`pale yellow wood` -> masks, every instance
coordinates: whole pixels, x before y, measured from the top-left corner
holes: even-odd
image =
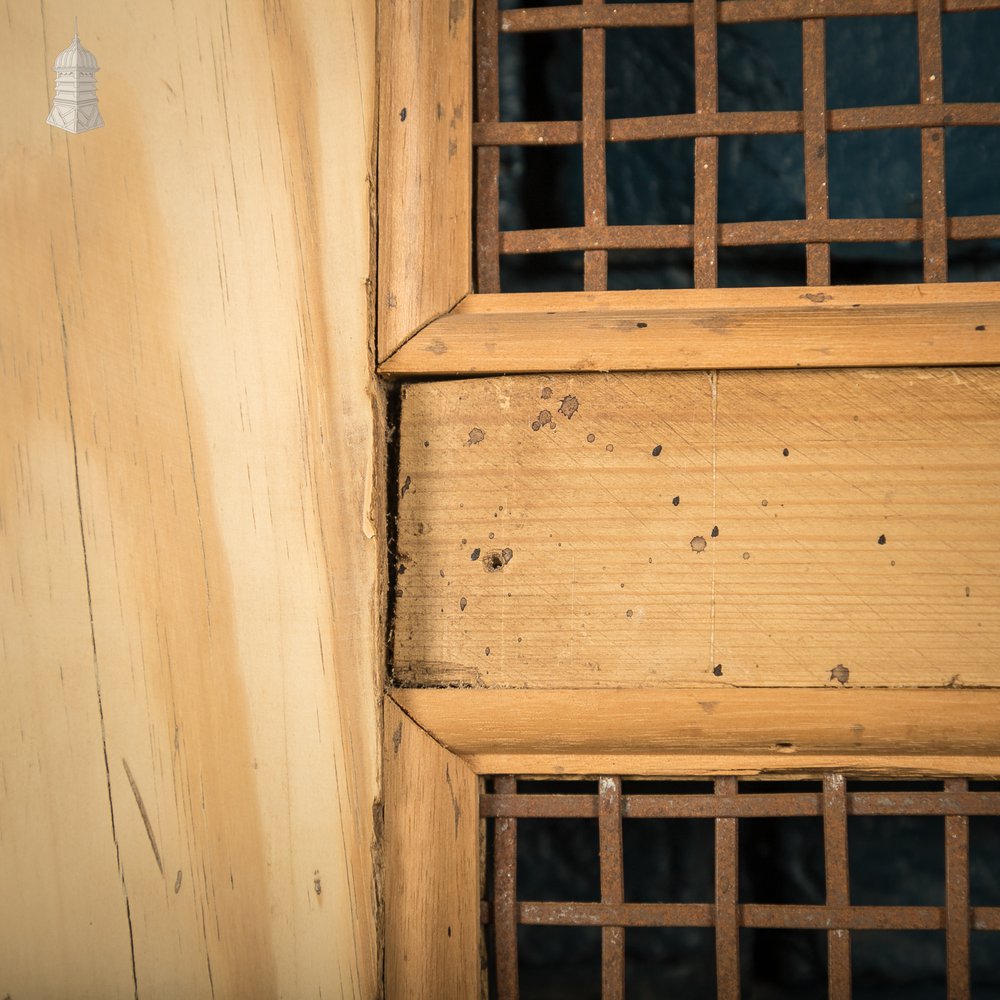
[[[386,699],[384,721],[384,777],[385,939],[386,997],[390,1000],[426,998],[473,998],[479,995],[480,967],[480,914],[478,869],[480,828],[478,779],[465,763],[447,751],[402,712],[391,699]]]
[[[415,384],[405,387],[401,421],[394,675],[400,684],[506,687],[729,686],[929,686],[1000,685],[1000,371],[994,369],[902,370],[743,372],[519,377]]]
[[[398,689],[392,695],[423,728],[480,773],[631,773],[635,774],[794,773],[833,769],[867,772],[994,774],[1000,772],[1000,691],[910,690],[769,691],[700,688],[671,690],[458,690]]]
[[[540,294],[476,295],[466,297],[454,311],[427,326],[379,368],[390,376],[563,371],[620,371],[727,368],[750,369],[818,367],[1000,364],[1000,283],[939,285],[835,287],[831,289],[787,288]]]
[[[378,575],[380,523],[368,292],[375,101],[375,9],[370,0],[299,0],[253,7],[206,0],[128,6],[51,0],[42,6],[10,4],[0,22],[0,56],[8,83],[0,134],[0,244],[0,547],[0,997],[374,997],[379,989],[374,842],[380,744],[377,734],[380,645]],[[98,89],[105,128],[72,136],[45,125],[55,57],[72,39],[74,14],[84,43],[99,60]]]
[[[379,262],[378,357],[385,360],[419,328],[450,310],[471,289],[472,109],[472,72],[471,68],[473,3],[469,0],[379,0],[380,21],[379,182]]]

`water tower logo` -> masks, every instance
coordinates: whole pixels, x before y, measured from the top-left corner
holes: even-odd
[[[72,42],[56,59],[53,67],[56,74],[55,97],[46,123],[73,133],[81,133],[104,126],[98,106],[95,75],[99,68],[95,56],[82,46],[76,28]]]

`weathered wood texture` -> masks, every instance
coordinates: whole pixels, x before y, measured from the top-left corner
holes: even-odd
[[[0,547],[0,997],[373,997],[378,987],[373,841],[378,767],[378,515],[368,293],[374,100],[374,4],[368,0],[294,0],[250,6],[203,0],[129,6],[52,0],[42,5],[9,4],[0,23],[0,56],[7,84],[0,140]],[[83,42],[96,53],[103,130],[73,136],[45,125],[55,56],[70,42],[76,13]]]
[[[858,774],[922,774],[995,775],[1000,773],[1000,734],[996,722],[1000,708],[1000,692],[988,690],[784,690],[687,689],[661,690],[450,690],[410,688],[393,691],[393,697],[423,727],[479,773],[568,774],[620,773],[642,775],[785,774],[837,770]]]
[[[480,826],[478,779],[466,764],[444,749],[391,701],[386,699],[384,722],[384,769],[385,943],[386,995],[389,1000],[428,998],[473,998],[479,995],[480,969],[480,902],[478,871]]]
[[[987,282],[946,285],[855,286],[829,289],[789,288],[468,295],[452,312],[432,322],[379,367],[383,374],[397,376],[569,371],[613,371],[996,364],[1000,361],[1000,283]]]
[[[697,373],[513,377],[405,386],[402,404],[394,676],[401,685],[520,686],[967,686],[1000,684],[996,651],[1000,630],[1000,371],[993,369]]]
[[[472,289],[471,207],[472,35],[473,5],[472,0],[379,0],[380,29],[379,148],[379,288],[378,357],[384,361],[421,326],[449,311]]]

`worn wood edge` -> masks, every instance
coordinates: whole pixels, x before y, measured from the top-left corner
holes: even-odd
[[[483,760],[515,757],[563,762],[583,758],[627,758],[634,763],[646,759],[683,761],[686,769],[700,760],[742,762],[755,771],[765,767],[782,771],[823,760],[853,761],[860,767],[913,767],[912,761],[941,759],[979,761],[992,774],[1000,751],[1000,692],[986,689],[738,689],[734,688],[644,689],[509,689],[395,689],[392,697],[415,722],[441,744],[482,772]]]
[[[969,286],[895,286],[850,288],[851,295],[790,289],[739,289],[712,291],[617,293],[565,293],[574,301],[562,303],[556,295],[465,296],[452,311],[429,323],[378,367],[383,376],[527,373],[566,371],[630,371],[1000,364],[1000,283]],[[520,299],[509,307],[496,299]]]
[[[378,254],[378,359],[384,361],[424,325],[452,309],[472,288],[472,4],[444,3],[422,0],[406,3],[378,0],[379,43]]]
[[[839,772],[854,777],[965,777],[986,779],[1000,776],[1000,756],[924,755],[824,755],[814,754],[774,755],[674,754],[522,754],[497,752],[464,756],[464,760],[473,771],[480,775],[513,774],[532,776],[591,775],[616,774],[643,777],[703,778],[724,775],[781,779],[807,778],[820,773]]]
[[[384,989],[387,1000],[406,998],[477,997],[480,989],[480,930],[478,778],[468,765],[434,740],[389,697],[383,705],[384,875]]]

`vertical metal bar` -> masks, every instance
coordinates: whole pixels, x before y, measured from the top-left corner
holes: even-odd
[[[512,818],[499,818],[495,820],[494,835],[494,891],[493,908],[498,998],[502,1000],[517,1000],[519,994],[517,932],[517,820]],[[504,776],[495,778],[495,787],[498,794],[516,794],[516,778]]]
[[[584,192],[584,223],[587,228],[605,227],[607,223],[606,168],[605,61],[605,30],[601,28],[583,29],[582,125]],[[584,289],[588,291],[607,290],[607,250],[591,250],[584,253]],[[604,0],[584,0],[584,7],[602,6]]]
[[[945,172],[944,129],[939,127],[921,129],[922,195],[924,278],[927,282],[947,282],[948,269],[947,250],[947,213],[945,191]],[[941,19],[940,0],[917,0],[920,82],[920,98],[922,104],[939,104],[943,102]]]
[[[718,154],[719,140],[717,136],[704,136],[695,139],[695,181],[693,242],[694,246],[694,286],[700,288],[715,288],[718,282],[717,242],[718,230]],[[698,114],[717,112],[718,106],[717,0],[693,0],[694,57],[695,61],[695,109]]]
[[[965,816],[946,816],[945,824],[946,898],[947,991],[948,1000],[970,1000],[970,931],[969,818]],[[945,780],[945,792],[968,792],[968,781],[963,779]]]
[[[738,899],[739,882],[738,859],[738,820],[734,818],[716,818],[715,823],[715,918],[716,938],[717,1000],[740,1000],[739,926]],[[729,776],[716,779],[715,794],[721,796],[735,796],[738,792],[737,778]]]
[[[843,774],[826,774],[824,778],[824,830],[826,906],[845,907],[849,905],[849,871],[847,829],[846,780]],[[841,928],[828,931],[828,1000],[851,1000],[851,955],[850,932]]]
[[[599,780],[599,830],[601,897],[603,903],[621,905],[624,901],[621,795],[621,780],[618,776],[606,777]],[[605,926],[602,930],[602,1000],[621,1000],[624,996],[624,941],[625,931],[623,927]]]
[[[477,185],[476,224],[476,247],[477,289],[480,293],[500,292],[499,247],[499,189],[500,149],[496,146],[483,146],[476,149],[476,179]],[[477,120],[481,122],[499,122],[499,13],[497,0],[476,0],[476,56]]]
[[[805,189],[806,215],[809,220],[828,218],[828,185],[825,23],[822,18],[804,20],[802,26],[803,66],[803,98]],[[829,285],[831,281],[829,243],[809,243],[806,247],[806,279],[808,285]]]

